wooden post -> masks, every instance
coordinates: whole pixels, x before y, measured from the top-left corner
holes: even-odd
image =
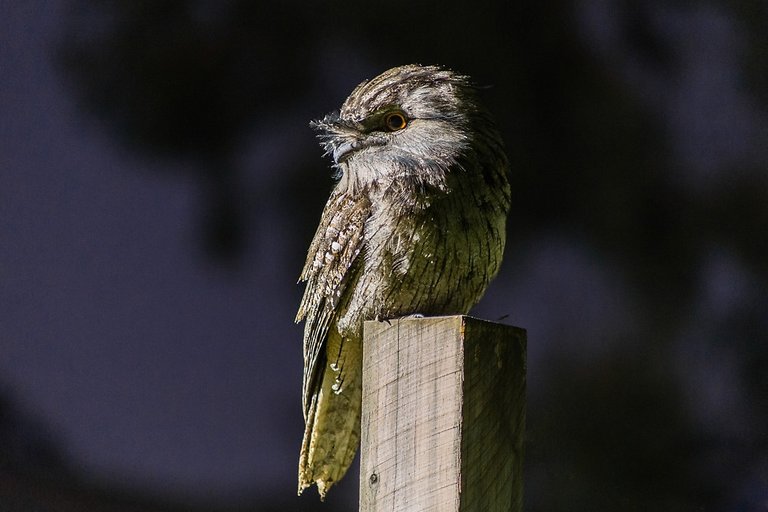
[[[526,332],[522,329],[488,322],[465,316],[410,318],[386,322],[368,321],[364,328],[363,379],[360,487],[360,512],[366,512],[470,512],[520,512],[522,508],[522,475],[525,404]]]

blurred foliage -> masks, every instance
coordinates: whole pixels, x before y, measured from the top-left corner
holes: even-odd
[[[146,153],[181,158],[198,163],[184,168],[198,174],[209,199],[205,238],[208,249],[220,258],[237,257],[244,247],[243,198],[239,196],[238,170],[229,161],[249,126],[291,100],[309,79],[301,40],[308,37],[307,25],[284,3],[241,2],[205,3],[176,0],[165,2],[132,2],[115,0],[103,2],[72,2],[58,52],[60,66],[86,109],[105,121],[125,145]],[[275,46],[277,36],[295,44]]]
[[[293,2],[201,1],[140,2],[72,0],[57,59],[83,107],[101,120],[127,146],[147,153],[197,161],[190,169],[211,192],[207,240],[214,254],[236,256],[243,250],[245,198],[238,193],[244,172],[271,173],[272,168],[240,169],[232,163],[254,129],[269,130],[269,121],[314,101],[317,116],[334,107],[362,77],[358,72],[412,62],[445,64],[492,86],[483,93],[504,131],[514,166],[511,178],[516,195],[509,229],[519,248],[539,232],[565,232],[589,243],[603,264],[621,269],[635,307],[631,339],[614,340],[619,348],[588,365],[551,355],[545,384],[530,407],[528,510],[725,510],[741,501],[740,482],[764,462],[768,447],[766,434],[754,431],[739,439],[719,438],[692,416],[675,375],[683,371],[669,353],[692,318],[707,313],[700,308],[703,269],[714,247],[727,252],[748,276],[751,306],[716,315],[699,341],[706,347],[725,347],[740,354],[737,379],[754,404],[749,420],[768,426],[767,332],[768,304],[768,180],[763,162],[754,157],[710,177],[696,174],[679,161],[667,117],[675,113],[658,108],[654,91],[622,71],[617,52],[630,56],[629,64],[672,86],[681,83],[685,56],[660,26],[686,28],[685,15],[711,8],[703,2],[606,3],[616,38],[603,53],[585,33],[584,17],[595,13],[579,2],[444,2],[440,7],[401,0],[378,4],[334,1],[314,5]],[[765,119],[767,103],[766,7],[761,2],[744,0],[719,11],[739,32],[743,44],[743,89],[752,95],[754,112]],[[284,199],[279,215],[306,230],[295,237],[298,248],[315,224],[324,167],[318,151],[301,158],[315,169],[281,176],[279,189],[270,192]],[[692,31],[674,34],[685,41],[707,36]],[[319,104],[318,91],[328,100]]]
[[[65,454],[61,452],[52,433],[39,419],[32,417],[15,402],[9,389],[4,386],[0,386],[0,471],[10,471],[46,475],[60,473],[68,471]]]

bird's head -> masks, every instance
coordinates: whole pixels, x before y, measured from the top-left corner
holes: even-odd
[[[444,185],[446,175],[472,145],[471,121],[480,114],[474,98],[474,87],[466,76],[435,66],[408,65],[391,69],[371,80],[362,83],[355,88],[339,110],[311,123],[312,127],[319,131],[319,137],[327,155],[331,156],[342,180],[356,187],[372,183],[381,184],[404,178],[416,180],[440,188]]]

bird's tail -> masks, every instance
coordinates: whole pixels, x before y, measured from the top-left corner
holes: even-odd
[[[359,341],[344,339],[337,335],[330,335],[327,344],[328,361],[323,369],[322,383],[310,398],[299,462],[299,494],[313,483],[317,484],[319,494],[322,500],[331,486],[343,477],[353,460],[359,444],[362,384],[361,373],[362,350]]]

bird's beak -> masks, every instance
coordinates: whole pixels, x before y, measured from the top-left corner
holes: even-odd
[[[327,154],[331,156],[337,166],[344,161],[356,150],[362,146],[362,142],[359,136],[359,126],[355,124],[341,120],[338,114],[335,112],[327,115],[322,119],[311,122],[310,126],[321,133],[317,136],[321,139],[323,145],[326,149]]]
[[[346,139],[341,144],[335,145],[332,151],[332,156],[336,166],[348,158],[351,153],[358,149],[361,145],[361,141],[357,139]]]

